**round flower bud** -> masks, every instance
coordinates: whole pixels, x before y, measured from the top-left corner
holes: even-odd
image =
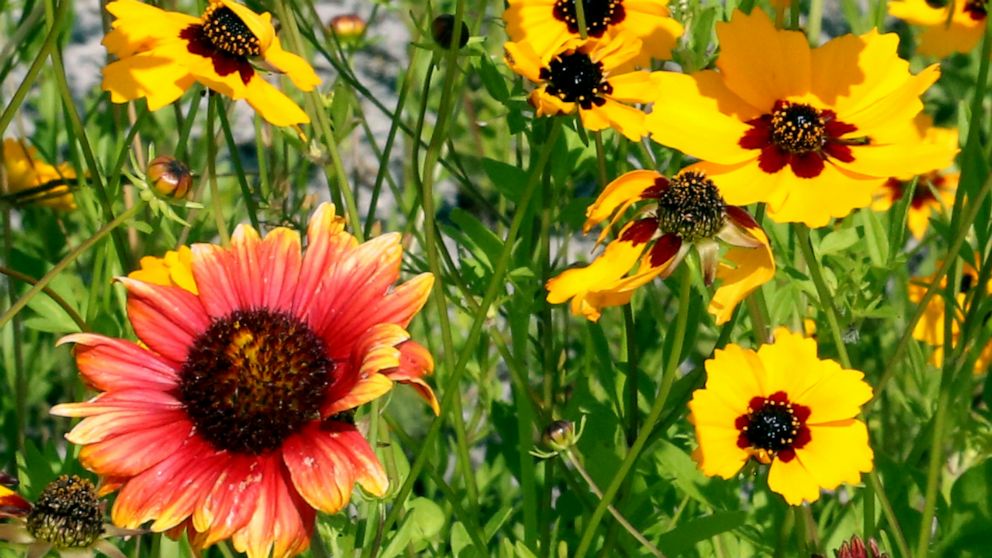
[[[187,166],[183,163],[170,156],[158,156],[150,162],[147,171],[147,178],[150,185],[161,195],[178,199],[186,198],[192,184],[192,174]]]
[[[45,487],[27,518],[27,530],[35,539],[49,543],[58,549],[64,549],[88,547],[103,534],[103,511],[94,486],[90,481],[74,475],[70,476],[62,475]]]
[[[446,49],[452,49],[453,45],[455,17],[450,14],[442,14],[434,19],[431,26],[431,31],[434,41],[440,46]],[[468,27],[463,20],[461,23],[461,30],[458,49],[465,47],[468,41],[470,34]]]
[[[360,38],[365,31],[366,27],[366,21],[356,14],[344,14],[333,17],[329,23],[329,27],[340,40],[345,41],[351,41]]]
[[[544,431],[542,437],[542,442],[550,449],[556,452],[565,451],[576,443],[575,427],[573,422],[565,420],[557,420],[548,425]]]

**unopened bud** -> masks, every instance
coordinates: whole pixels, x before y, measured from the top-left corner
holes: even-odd
[[[329,23],[329,27],[340,40],[345,41],[351,41],[360,38],[365,31],[366,27],[366,23],[364,19],[355,14],[344,14],[333,17]]]
[[[869,543],[867,549],[862,539],[858,536],[854,534],[849,541],[845,541],[840,548],[834,551],[837,558],[888,558],[888,555],[880,550],[875,540],[869,539]]]
[[[453,43],[455,24],[455,17],[450,14],[442,14],[434,19],[431,26],[431,31],[434,41],[440,46],[449,50],[453,48]],[[465,47],[468,41],[470,33],[468,27],[463,20],[461,23],[461,30],[458,49]]]
[[[158,156],[150,162],[147,171],[147,179],[151,186],[161,195],[177,199],[184,199],[192,186],[192,174],[185,164],[170,156]]]
[[[544,431],[542,438],[542,442],[550,449],[556,452],[565,451],[576,443],[576,439],[575,426],[573,422],[565,420],[558,420],[551,423]]]

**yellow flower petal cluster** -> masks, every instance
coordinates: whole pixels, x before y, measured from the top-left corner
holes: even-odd
[[[956,0],[943,5],[925,0],[891,0],[887,5],[889,15],[903,20],[912,25],[922,27],[919,39],[918,53],[943,58],[955,52],[967,53],[976,47],[985,29],[988,12],[988,0]]]
[[[8,138],[3,141],[3,163],[7,189],[3,196],[15,204],[34,203],[55,209],[68,211],[77,208],[70,189],[70,184],[74,182],[77,176],[75,170],[67,163],[62,163],[56,167],[45,162],[40,156],[36,148],[19,139]]]

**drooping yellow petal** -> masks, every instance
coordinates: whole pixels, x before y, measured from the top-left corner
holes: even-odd
[[[638,200],[642,192],[656,183],[663,176],[656,171],[644,170],[636,170],[625,173],[608,184],[593,203],[586,210],[586,220],[583,226],[583,232],[587,233],[594,227],[610,217],[615,216],[596,242],[601,242],[609,232],[609,228],[615,224],[618,216],[624,212],[629,205]]]
[[[603,307],[624,304],[629,301],[631,290],[611,296],[611,290],[634,265],[643,251],[645,244],[634,245],[630,242],[613,241],[607,246],[603,253],[587,266],[567,270],[547,282],[547,301],[555,305],[572,299],[572,310],[575,315],[581,315],[592,321],[598,320]]]
[[[775,273],[775,262],[767,236],[760,228],[747,230],[763,244],[756,248],[750,248],[734,246],[729,249],[719,266],[716,277],[721,282],[712,296],[707,310],[715,317],[715,323],[720,326],[728,321],[737,305],[753,291],[773,278]]]
[[[289,126],[297,124],[305,124],[310,122],[308,115],[293,101],[278,89],[270,84],[261,77],[256,75],[248,84],[246,100],[265,120],[276,126]]]
[[[288,77],[296,87],[303,91],[310,91],[320,84],[321,80],[317,75],[312,67],[306,60],[299,56],[282,49],[278,37],[273,37],[271,45],[263,54],[265,62]]]

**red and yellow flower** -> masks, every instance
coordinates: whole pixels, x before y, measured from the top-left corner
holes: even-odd
[[[354,424],[352,410],[388,393],[396,382],[410,384],[438,412],[437,400],[423,377],[434,369],[430,355],[405,329],[424,303],[434,280],[425,273],[397,286],[402,254],[399,234],[387,234],[361,244],[347,232],[332,206],[324,203],[311,217],[303,255],[298,232],[276,227],[263,238],[250,226],[238,226],[229,249],[207,244],[193,244],[186,262],[183,250],[156,267],[145,262],[143,273],[119,280],[128,290],[128,316],[140,343],[93,334],[73,334],[61,341],[75,343],[76,361],[83,379],[100,394],[87,402],[56,405],[51,411],[58,416],[85,417],[66,437],[82,447],[78,458],[85,467],[103,476],[106,488],[119,490],[112,513],[116,524],[133,528],[151,520],[152,531],[187,530],[197,549],[225,539],[253,558],[293,556],[308,547],[316,510],[333,514],[347,504],[355,482],[374,495],[383,496],[389,481],[372,448]]]
[[[683,171],[670,180],[655,171],[631,171],[613,181],[587,210],[584,233],[607,220],[609,224],[600,234],[597,244],[602,243],[610,233],[610,229],[632,209],[634,217],[606,247],[602,254],[587,266],[567,270],[547,282],[547,301],[556,304],[571,300],[571,313],[594,321],[598,320],[604,307],[624,305],[630,301],[635,290],[656,278],[669,276],[693,247],[699,252],[706,284],[720,281],[708,309],[719,325],[729,320],[737,304],[750,293],[774,276],[775,264],[766,235],[746,211],[737,207],[726,205],[713,181],[698,171]],[[731,246],[721,262],[719,239]]]
[[[309,122],[309,118],[297,104],[263,78],[258,69],[259,65],[286,75],[302,91],[312,91],[321,81],[312,68],[303,58],[282,49],[268,12],[258,14],[232,0],[210,0],[201,18],[168,11],[134,0],[117,0],[106,5],[107,9],[115,18],[103,42],[108,51],[119,59],[104,67],[102,88],[110,92],[112,101],[118,104],[145,97],[151,111],[157,110],[177,100],[193,83],[198,82],[214,91],[236,100],[244,99],[267,121],[276,126],[287,126]]]
[[[658,96],[646,122],[654,140],[703,160],[695,167],[718,179],[727,202],[738,205],[767,202],[770,217],[779,222],[803,222],[815,228],[870,204],[876,191],[892,176],[914,175],[948,167],[956,151],[915,140],[914,120],[924,107],[919,97],[939,76],[937,65],[912,76],[908,63],[897,56],[898,36],[874,31],[859,36],[844,35],[811,50],[803,33],[776,29],[764,13],[756,9],[750,16],[736,11],[730,22],[716,24],[721,48],[716,70],[706,70],[688,75],[661,71],[657,78]]]
[[[922,28],[917,51],[921,54],[939,57],[944,57],[956,52],[966,53],[975,48],[984,33],[988,11],[988,0],[891,0],[887,5],[889,14],[908,23]]]
[[[651,59],[669,59],[673,48],[684,30],[682,25],[670,17],[667,0],[582,0],[582,5],[587,37],[596,39],[624,33],[641,40],[643,46],[633,59],[637,65],[646,66]],[[503,16],[512,42],[528,42],[540,59],[555,54],[565,42],[582,38],[575,0],[508,0],[508,7]]]
[[[505,44],[507,62],[513,70],[538,85],[529,98],[539,117],[573,113],[577,110],[585,128],[596,132],[611,127],[633,141],[638,141],[647,134],[644,111],[632,105],[653,102],[655,94],[651,72],[630,70],[630,61],[641,52],[641,40],[624,35],[609,40],[571,39],[558,49],[544,55],[537,54],[529,42],[509,42]]]
[[[733,478],[752,457],[769,466],[768,486],[792,505],[818,500],[821,489],[831,490],[843,483],[859,483],[861,473],[872,471],[873,456],[865,423],[857,419],[861,405],[871,399],[872,391],[860,371],[844,369],[835,361],[818,359],[816,341],[779,327],[774,334],[775,341],[753,350],[734,345],[716,351],[713,358],[705,362],[707,377],[705,387],[694,392],[689,406],[698,444],[697,461],[704,475]]]
[[[3,163],[7,189],[2,197],[16,205],[34,203],[55,209],[67,211],[75,209],[76,205],[71,189],[77,178],[75,170],[67,162],[56,166],[50,165],[43,160],[35,147],[26,144],[24,140],[8,138],[3,141]]]

